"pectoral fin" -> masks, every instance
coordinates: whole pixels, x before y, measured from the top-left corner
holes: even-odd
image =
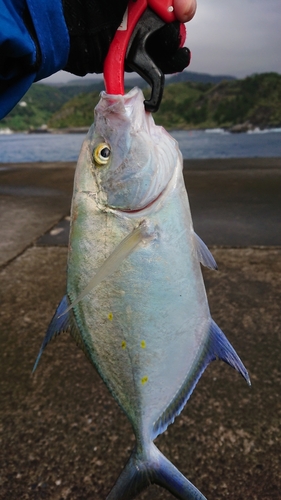
[[[109,257],[104,262],[85,288],[71,304],[63,311],[61,313],[59,317],[63,316],[79,303],[82,299],[105,279],[110,276],[113,272],[117,270],[122,263],[135,249],[145,238],[149,237],[145,223],[141,224],[126,237],[121,242],[113,251]]]
[[[214,258],[210,251],[206,245],[198,235],[194,232],[194,242],[196,249],[199,261],[206,267],[212,270],[216,270],[219,268],[218,267]]]

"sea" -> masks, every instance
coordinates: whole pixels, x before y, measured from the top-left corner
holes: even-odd
[[[216,129],[189,131],[170,131],[171,135],[178,141],[180,149],[185,159],[232,158],[273,157],[281,157],[281,128],[262,130],[258,129],[245,133],[229,133],[222,129]],[[54,134],[46,133],[38,134],[16,133],[0,133],[0,163],[39,162],[76,161],[78,157],[85,134]]]

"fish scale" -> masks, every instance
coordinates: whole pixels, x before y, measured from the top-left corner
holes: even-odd
[[[35,366],[48,342],[61,331],[69,330],[96,368],[109,389],[131,422],[136,438],[136,446],[128,462],[108,496],[108,500],[130,500],[151,483],[159,484],[181,500],[202,500],[206,498],[161,454],[152,441],[167,428],[184,407],[206,366],[214,359],[222,359],[242,374],[249,384],[249,376],[239,357],[210,315],[200,264],[216,270],[215,261],[204,243],[194,232],[188,199],[182,175],[182,157],[175,140],[161,127],[156,126],[150,114],[144,111],[142,91],[134,89],[124,96],[114,96],[103,93],[95,112],[95,121],[83,144],[76,170],[72,205],[67,277],[67,291],[51,322],[40,350]]]

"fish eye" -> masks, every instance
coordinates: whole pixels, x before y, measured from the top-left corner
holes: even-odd
[[[111,150],[109,145],[106,143],[101,143],[94,149],[93,154],[93,159],[94,161],[97,166],[102,166],[107,164],[109,160],[111,154]]]

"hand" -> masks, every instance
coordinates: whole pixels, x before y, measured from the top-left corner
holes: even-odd
[[[196,11],[197,3],[196,5],[196,0],[174,0],[174,10],[177,20],[183,23],[190,21],[193,17]]]
[[[168,24],[150,37],[146,48],[151,57],[164,74],[169,74],[183,71],[189,64],[191,55],[189,49],[183,46],[185,39],[185,32],[182,31],[180,23],[185,23],[192,19],[196,11],[197,4],[195,0],[174,0],[174,12],[176,17],[179,22]]]
[[[83,76],[89,73],[102,73],[104,60],[115,33],[120,24],[129,0],[62,0],[63,10],[70,38],[70,50],[67,65],[63,69],[79,76]],[[178,21],[162,28],[159,33],[151,36],[151,56],[164,73],[172,73],[181,71],[189,64],[190,54],[188,49],[182,46],[182,38]],[[196,0],[174,0],[175,14],[179,22],[186,22],[192,18],[196,10]],[[166,52],[163,54],[163,47]]]
[[[149,36],[146,45],[146,51],[159,69],[165,74],[171,74],[183,71],[190,63],[191,55],[190,51],[187,47],[183,47],[186,34],[184,25],[178,21],[176,21],[165,25],[154,33]]]
[[[83,76],[89,73],[102,73],[104,60],[111,42],[118,27],[120,25],[129,0],[62,0],[63,10],[70,38],[70,50],[67,65],[63,69],[79,76]]]

